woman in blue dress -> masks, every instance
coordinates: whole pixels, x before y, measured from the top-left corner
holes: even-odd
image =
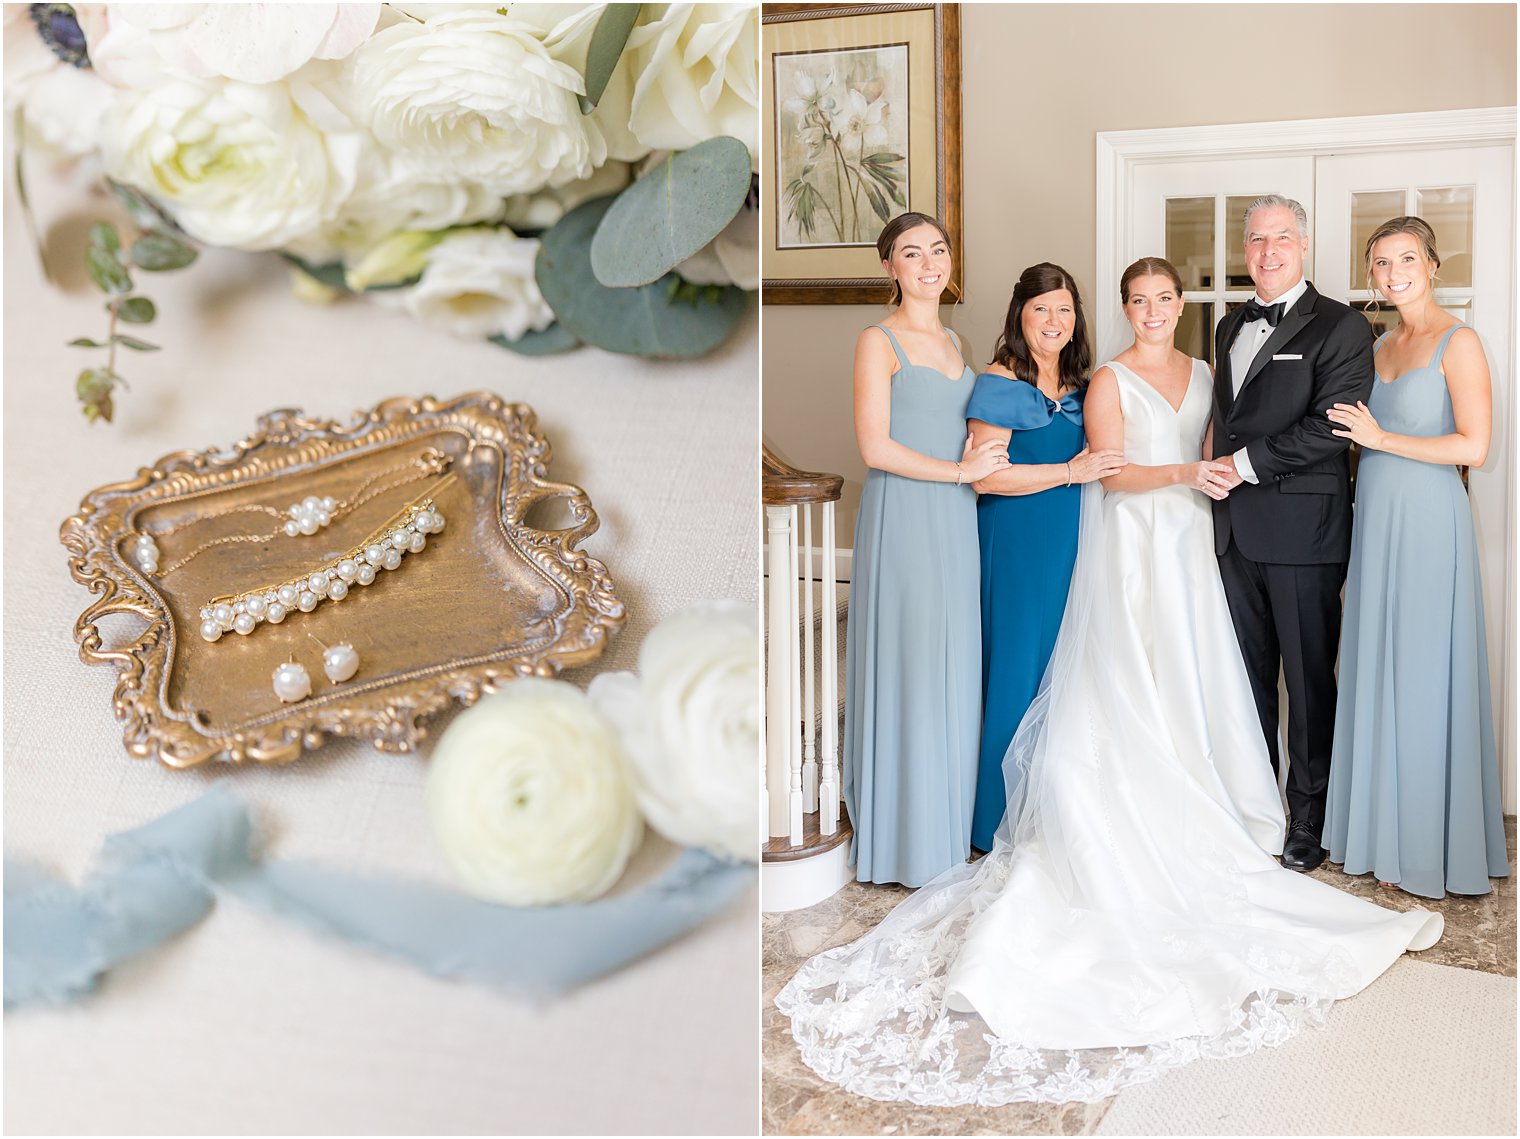
[[[1481,584],[1472,514],[1456,465],[1481,466],[1488,453],[1492,415],[1489,369],[1477,334],[1438,306],[1433,292],[1440,261],[1432,228],[1418,217],[1398,217],[1379,226],[1365,247],[1370,284],[1399,311],[1399,325],[1375,346],[1376,381],[1366,404],[1337,404],[1326,413],[1362,449],[1357,470],[1355,512],[1340,648],[1339,683],[1324,845],[1348,875],[1374,872],[1382,883],[1425,897],[1488,894],[1491,878],[1509,874],[1493,727]]]
[[[1084,444],[1082,406],[1092,358],[1078,286],[1070,274],[1056,264],[1040,263],[1025,270],[1016,285],[992,362],[978,377],[966,413],[973,445],[1000,442],[1007,445],[1009,466],[975,482],[980,557],[983,716],[971,840],[975,849],[990,850],[1009,798],[1003,775],[1003,760],[1013,736],[1038,687],[1060,628],[1077,547],[1079,485],[1116,473],[1125,464],[1122,450],[1089,451]]]
[[[974,483],[1007,465],[1005,442],[993,440],[971,447],[964,416],[974,380],[955,337],[939,321],[940,297],[950,276],[952,252],[943,225],[925,214],[906,213],[886,224],[877,243],[884,269],[893,281],[893,313],[859,335],[854,358],[854,417],[858,447],[868,468],[856,524],[847,642],[843,794],[853,829],[851,854],[858,880],[919,886],[968,858],[980,714],[978,582]]]

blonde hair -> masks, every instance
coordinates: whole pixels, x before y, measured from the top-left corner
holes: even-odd
[[[1413,236],[1420,244],[1424,257],[1438,269],[1441,263],[1437,248],[1435,231],[1425,220],[1417,216],[1407,215],[1389,219],[1377,227],[1364,244],[1364,265],[1366,269],[1368,291],[1373,294],[1364,309],[1377,313],[1381,311],[1377,289],[1373,287],[1371,277],[1371,254],[1375,245],[1386,237],[1402,234]],[[1437,274],[1432,273],[1432,282],[1438,278]]]

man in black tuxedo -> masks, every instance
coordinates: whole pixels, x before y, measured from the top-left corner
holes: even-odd
[[[1373,383],[1372,336],[1368,322],[1346,305],[1322,296],[1302,276],[1308,244],[1306,212],[1297,201],[1270,194],[1253,202],[1245,214],[1244,254],[1257,296],[1222,320],[1216,332],[1216,368],[1212,434],[1213,454],[1234,468],[1228,497],[1213,503],[1217,555],[1235,629],[1250,678],[1274,770],[1278,770],[1278,677],[1281,664],[1289,699],[1287,800],[1291,819],[1281,863],[1306,873],[1324,861],[1321,840],[1336,707],[1335,667],[1341,618],[1340,596],[1349,557],[1352,507],[1346,440],[1335,436],[1326,412],[1333,404],[1366,401]]]

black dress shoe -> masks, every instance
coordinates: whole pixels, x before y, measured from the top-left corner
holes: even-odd
[[[1320,837],[1307,822],[1295,821],[1290,824],[1280,862],[1284,867],[1306,873],[1315,869],[1322,864],[1326,856]]]

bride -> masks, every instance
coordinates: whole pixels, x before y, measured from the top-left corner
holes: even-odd
[[[1285,819],[1213,555],[1210,498],[1226,494],[1218,465],[1200,459],[1213,391],[1208,367],[1172,348],[1182,301],[1180,277],[1168,261],[1147,257],[1125,270],[1120,292],[1136,343],[1094,374],[1085,406],[1090,448],[1123,447],[1130,464],[1119,474],[1084,488],[1078,555],[1064,621],[1043,683],[1004,761],[1008,787],[1018,787],[993,851],[979,862],[954,868],[911,896],[868,936],[810,959],[777,997],[807,1064],[826,1079],[867,1097],[945,1106],[1095,1100],[1196,1058],[1236,1056],[1287,1040],[1306,1023],[1320,1023],[1330,1002],[1358,993],[1407,949],[1426,949],[1440,937],[1442,918],[1426,911],[1392,912],[1278,865]]]

